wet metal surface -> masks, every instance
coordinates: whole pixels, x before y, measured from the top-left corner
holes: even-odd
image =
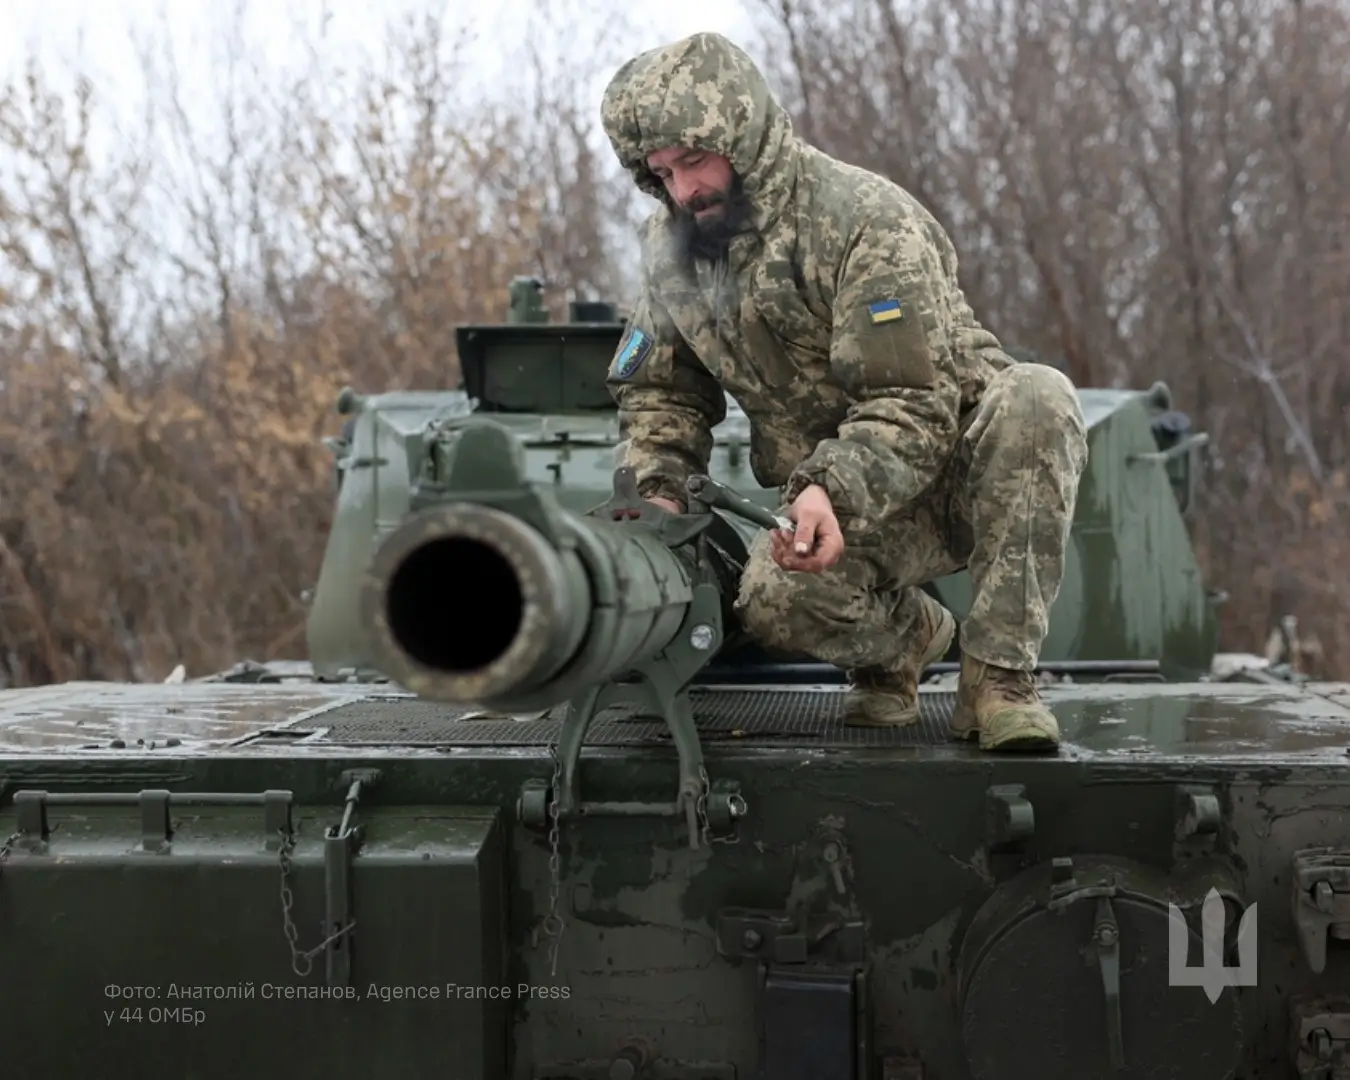
[[[1350,745],[1350,707],[1330,695],[1292,686],[1232,684],[1189,684],[1182,686],[1140,684],[1124,686],[1056,687],[1045,693],[1059,720],[1067,743],[1085,754],[1210,757],[1344,753]]]
[[[1060,721],[1065,743],[1061,756],[1077,758],[1300,756],[1345,755],[1350,736],[1350,694],[1285,686],[1144,683],[1135,685],[1057,685],[1042,691]],[[977,752],[948,742],[944,732],[953,702],[952,691],[927,687],[921,692],[922,720],[912,727],[892,730],[848,728],[839,719],[844,696],[838,687],[751,687],[710,688],[694,692],[694,707],[705,743],[751,747],[868,749],[927,747],[931,753]],[[482,715],[461,721],[462,711],[405,698],[351,702],[304,722],[287,725],[289,737],[310,732],[311,745],[455,747],[545,746],[556,738],[561,707],[545,718],[512,719]],[[591,746],[633,746],[669,744],[669,736],[660,722],[615,712],[598,717],[587,740]]]
[[[181,753],[254,752],[320,754],[357,746],[393,753],[430,748],[512,749],[547,745],[557,736],[559,708],[546,717],[464,719],[464,710],[424,703],[387,686],[295,682],[272,684],[191,683],[176,685],[75,684],[0,692],[0,755],[154,750]],[[1059,719],[1065,740],[1059,756],[1067,760],[1214,759],[1350,760],[1350,685],[1142,684],[1059,684],[1042,691]],[[695,708],[707,747],[830,748],[860,752],[896,748],[941,757],[979,755],[978,749],[946,742],[945,727],[953,699],[949,689],[924,687],[922,722],[898,731],[845,728],[840,721],[840,687],[746,687],[705,688],[695,694]],[[670,741],[662,723],[612,712],[598,719],[587,742],[594,746],[668,746]]]
[[[46,752],[85,749],[167,749],[171,752],[223,746],[313,710],[345,702],[366,693],[362,687],[315,684],[237,685],[214,683],[155,684],[73,683],[0,693],[0,752]]]

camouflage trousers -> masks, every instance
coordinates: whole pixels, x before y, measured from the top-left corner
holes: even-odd
[[[973,586],[971,611],[961,628],[961,651],[990,665],[1023,670],[1034,668],[1048,629],[1049,611],[1059,591],[1079,482],[1087,457],[1085,420],[1072,383],[1054,368],[1033,364],[1015,364],[996,375],[966,421],[956,450],[938,481],[904,512],[863,537],[845,534],[845,553],[833,567],[821,573],[786,572],[772,560],[768,533],[759,534],[751,549],[736,606],[747,633],[765,647],[808,656],[847,669],[867,667],[898,670],[920,611],[920,585],[965,568]]]

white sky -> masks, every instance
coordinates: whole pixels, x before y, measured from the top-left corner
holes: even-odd
[[[593,144],[604,147],[599,118],[600,95],[613,68],[626,57],[700,30],[721,32],[751,49],[757,37],[743,0],[676,0],[650,5],[647,16],[628,15],[621,21],[630,31],[622,37],[615,11],[637,8],[626,0],[195,0],[0,0],[0,81],[14,81],[31,55],[41,59],[47,84],[69,91],[74,74],[92,81],[97,105],[89,146],[95,161],[121,144],[118,128],[125,125],[134,139],[144,97],[145,75],[135,40],[157,52],[166,26],[173,39],[173,61],[195,141],[208,143],[222,134],[223,62],[237,7],[244,8],[246,53],[259,61],[265,85],[275,85],[289,69],[310,68],[304,41],[318,41],[325,69],[350,57],[353,68],[368,71],[381,65],[386,26],[406,12],[445,15],[447,37],[468,22],[475,34],[473,82],[509,94],[515,82],[508,56],[538,30],[555,56],[544,57],[564,93],[590,111]],[[173,220],[157,219],[155,226],[170,245],[180,226]],[[458,84],[454,90],[468,98],[477,97],[475,85]],[[172,160],[165,160],[162,177],[176,171]],[[9,173],[0,149],[0,181]]]
[[[234,0],[0,0],[0,77],[12,77],[32,52],[91,77],[100,92],[134,107],[140,76],[129,28],[143,34],[162,25],[162,11],[170,11],[179,72],[190,78],[195,71],[204,80],[210,67],[211,38],[234,9]],[[251,40],[264,46],[270,62],[281,66],[302,61],[291,30],[299,22],[317,30],[327,12],[326,52],[333,56],[354,47],[377,47],[386,22],[403,11],[438,9],[453,13],[452,21],[472,20],[482,36],[484,77],[491,78],[494,41],[504,49],[519,41],[527,24],[540,19],[540,11],[570,11],[584,33],[601,34],[616,8],[630,5],[594,0],[414,0],[256,0],[246,6]],[[636,33],[623,44],[633,53],[700,30],[718,31],[746,43],[753,33],[743,7],[735,0],[678,0],[651,6],[647,15],[631,17]]]

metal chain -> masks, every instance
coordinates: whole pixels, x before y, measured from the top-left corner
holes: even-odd
[[[6,862],[11,853],[13,844],[19,840],[23,834],[19,832],[15,832],[8,836],[0,847],[0,864]]]
[[[279,857],[281,872],[281,885],[280,890],[283,918],[283,928],[291,951],[292,967],[295,973],[303,979],[312,972],[313,959],[322,952],[332,943],[355,928],[357,922],[353,919],[344,927],[327,937],[317,946],[303,953],[298,947],[298,930],[292,918],[293,895],[288,882],[291,869],[290,854],[296,844],[293,837],[284,830],[278,830],[282,838]]]
[[[293,969],[299,977],[307,977],[312,971],[313,960],[332,943],[353,930],[356,925],[355,920],[329,936],[314,948],[303,952],[298,948],[298,930],[292,918],[293,894],[289,884],[291,867],[290,854],[295,845],[294,839],[283,830],[279,830],[281,841],[279,860],[281,871],[280,893],[282,906],[284,932],[290,947]],[[0,847],[0,864],[6,862],[11,853],[13,844],[21,838],[21,833],[16,832],[7,837]]]
[[[550,851],[548,865],[550,878],[549,889],[549,911],[543,922],[543,932],[550,940],[550,954],[551,976],[556,977],[558,956],[565,923],[559,912],[561,885],[560,829],[559,798],[561,787],[561,762],[556,741],[549,748],[553,762],[548,809],[549,824],[548,841]],[[722,837],[713,836],[707,812],[707,801],[711,788],[706,768],[700,767],[700,790],[695,804],[702,840],[709,846],[714,843],[733,844],[738,842],[738,836]]]
[[[544,934],[551,939],[550,956],[552,976],[556,977],[558,955],[561,938],[565,924],[558,912],[560,899],[561,877],[559,805],[561,778],[561,763],[556,741],[549,748],[554,763],[550,787],[550,799],[548,810],[550,825],[548,840],[550,847],[549,865],[550,879],[550,908],[543,925]]]
[[[696,802],[696,813],[700,826],[701,837],[705,846],[711,846],[711,829],[706,809],[707,801],[710,790],[710,782],[705,768],[700,765],[700,787]]]

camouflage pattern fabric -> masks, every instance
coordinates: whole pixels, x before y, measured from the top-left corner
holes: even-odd
[[[751,424],[751,466],[760,484],[781,489],[785,506],[810,483],[826,488],[846,539],[846,558],[826,575],[785,574],[769,560],[766,536],[756,550],[743,589],[744,617],[762,635],[779,636],[789,614],[794,647],[845,666],[874,665],[895,654],[918,606],[909,587],[969,562],[981,590],[962,644],[989,662],[1025,668],[1039,651],[1048,605],[1058,589],[1063,550],[1086,452],[1083,417],[1071,385],[1053,369],[1015,364],[973,314],[958,284],[956,251],[944,230],[918,200],[883,177],[840,162],[801,142],[761,73],[743,51],[718,34],[700,34],[638,56],[621,66],[603,95],[602,121],[615,152],[640,188],[662,203],[645,223],[639,295],[609,377],[627,436],[619,460],[634,467],[642,495],[685,499],[684,479],[707,468],[714,426],[725,417],[724,387],[741,404]],[[728,157],[752,206],[752,229],[733,238],[725,259],[689,264],[681,258],[670,197],[645,163],[648,154],[674,145],[714,152]]]
[[[1077,397],[1068,379],[1053,368],[1027,364],[1009,367],[993,379],[936,486],[868,536],[846,536],[845,554],[833,568],[816,574],[785,572],[770,557],[767,532],[760,534],[752,548],[736,606],[748,632],[771,647],[806,653],[844,668],[874,667],[897,672],[903,670],[911,631],[921,611],[919,585],[967,567],[973,586],[973,607],[961,628],[961,651],[987,663],[1020,671],[1033,669],[1049,625],[1049,613],[1063,576],[1065,549],[1087,451],[1085,430],[1076,416]]]

